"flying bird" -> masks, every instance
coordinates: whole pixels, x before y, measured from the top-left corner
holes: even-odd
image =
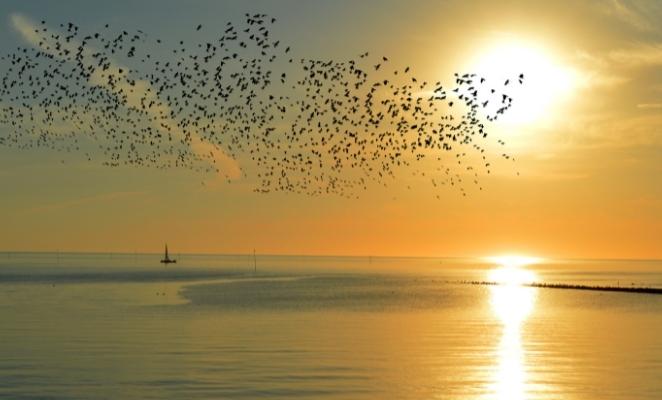
[[[479,167],[489,174],[489,162],[484,164],[488,122],[496,120],[512,106],[512,97],[484,88],[488,81],[471,74],[456,74],[456,86],[447,90],[438,81],[434,85],[415,76],[405,67],[406,80],[385,56],[373,61],[367,51],[349,59],[315,59],[296,54],[272,34],[271,27],[277,20],[261,14],[246,15],[243,21],[230,21],[216,32],[216,38],[194,38],[192,43],[149,36],[142,29],[113,31],[107,23],[102,30],[83,32],[71,21],[57,30],[46,27],[35,32],[38,39],[34,47],[20,47],[1,57],[5,75],[0,77],[0,145],[24,149],[43,148],[74,154],[112,168],[123,166],[164,169],[185,168],[201,174],[219,174],[231,180],[231,164],[241,159],[240,174],[251,177],[256,193],[289,192],[313,195],[333,194],[353,198],[372,185],[393,185],[402,171],[425,176],[424,160],[433,159],[437,166],[433,187],[453,186],[466,196],[461,177],[469,173],[477,185]],[[503,105],[484,119],[477,109],[500,95]],[[471,164],[471,153],[479,155],[482,163]]]

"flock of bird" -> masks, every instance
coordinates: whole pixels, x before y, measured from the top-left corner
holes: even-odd
[[[510,82],[522,84],[523,74],[490,88],[485,78],[472,74],[455,74],[454,86],[448,90],[439,82],[426,82],[414,76],[409,66],[392,66],[388,57],[371,57],[368,52],[347,60],[297,58],[293,50],[269,34],[275,19],[263,14],[247,15],[240,27],[229,22],[217,32],[208,34],[202,25],[192,27],[192,34],[203,39],[189,43],[182,40],[169,44],[142,31],[114,31],[108,24],[96,32],[84,33],[73,23],[61,24],[57,30],[48,28],[45,21],[35,23],[27,45],[1,57],[3,74],[0,85],[0,145],[22,148],[44,147],[78,154],[112,167],[121,165],[163,168],[183,167],[233,178],[233,167],[241,174],[254,177],[256,192],[286,191],[315,195],[329,193],[352,197],[373,183],[384,185],[395,182],[403,171],[419,174],[434,185],[454,185],[466,194],[462,180],[468,177],[478,184],[479,173],[491,171],[484,142],[487,135],[486,121],[494,121],[512,106],[512,99],[505,91]]]

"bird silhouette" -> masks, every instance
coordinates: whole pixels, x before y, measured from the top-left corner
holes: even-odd
[[[4,68],[0,90],[0,145],[25,149],[44,148],[81,155],[89,162],[98,162],[108,167],[185,168],[204,174],[220,174],[230,181],[231,175],[222,158],[238,161],[241,174],[253,177],[256,193],[291,192],[312,195],[333,194],[353,198],[373,184],[384,186],[395,183],[402,172],[425,175],[427,158],[437,162],[433,187],[454,186],[465,196],[462,177],[468,175],[477,186],[479,170],[490,173],[486,157],[487,123],[494,121],[512,106],[511,95],[486,88],[487,79],[471,74],[455,74],[455,85],[447,90],[440,82],[428,83],[413,75],[410,66],[402,67],[385,56],[371,62],[369,51],[352,58],[340,60],[297,57],[291,45],[284,46],[269,31],[276,19],[260,13],[246,14],[240,24],[230,21],[211,35],[200,24],[195,27],[198,36],[190,43],[153,37],[141,31],[114,30],[106,23],[103,29],[85,33],[71,21],[61,25],[59,30],[48,28],[44,20],[34,33],[38,39],[34,47],[19,47],[0,58]],[[478,154],[480,161],[473,165],[470,154]],[[486,106],[501,103],[492,113]]]

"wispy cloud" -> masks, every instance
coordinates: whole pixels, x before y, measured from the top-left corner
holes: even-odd
[[[612,0],[609,4],[609,9],[611,14],[630,25],[642,30],[650,30],[650,24],[638,13],[628,4],[622,1],[618,0]]]
[[[640,0],[612,0],[602,4],[605,13],[614,17],[640,31],[654,31],[659,29],[659,23],[655,18],[656,11],[660,11],[660,4],[657,0],[652,1]]]
[[[637,104],[637,108],[644,109],[658,109],[662,108],[662,103],[643,103],[641,104]]]
[[[576,64],[580,66],[580,86],[589,87],[609,87],[622,85],[631,82],[636,74],[636,68],[657,67],[662,65],[662,43],[639,43],[630,46],[611,50],[604,53],[591,53],[584,51],[577,52],[574,59]],[[653,84],[650,88],[654,90],[661,90],[662,86]]]
[[[649,113],[647,114],[627,118],[621,117],[609,117],[593,127],[591,134],[587,143],[592,142],[597,145],[611,147],[639,147],[658,146],[662,145],[662,116],[657,113]]]
[[[180,138],[185,136],[184,132],[180,129],[176,121],[163,116],[170,114],[170,108],[158,99],[149,82],[144,80],[135,80],[130,84],[128,74],[129,69],[116,61],[112,61],[110,67],[104,71],[97,68],[89,80],[89,85],[101,86],[109,90],[123,94],[126,98],[127,104],[131,107],[139,107],[142,100],[146,103],[153,102],[160,105],[148,109],[151,119],[157,128],[164,126],[172,133]],[[38,32],[39,26],[22,14],[15,13],[10,16],[11,27],[30,45],[54,56],[58,57],[59,53],[53,50],[57,47],[75,54],[82,44],[74,40],[66,41],[55,39],[51,37],[42,37]],[[241,178],[241,170],[238,162],[213,143],[206,141],[196,134],[192,134],[190,144],[192,151],[203,159],[215,164],[223,175],[231,179]],[[83,53],[83,60],[90,58],[94,51],[90,46],[85,46]],[[108,79],[111,75],[119,80],[111,87]]]
[[[622,65],[634,67],[643,66],[658,66],[662,65],[662,43],[656,43],[649,44],[645,43],[641,43],[630,47],[611,51],[608,55],[609,60]]]
[[[574,63],[579,66],[577,71],[578,85],[586,88],[619,86],[631,80],[621,73],[617,73],[610,66],[612,63],[604,56],[600,56],[583,51],[578,51],[574,57]]]

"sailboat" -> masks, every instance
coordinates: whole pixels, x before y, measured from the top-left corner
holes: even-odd
[[[165,248],[165,255],[163,259],[159,262],[166,264],[175,263],[178,261],[175,259],[170,259],[168,253],[168,248],[166,243]]]

